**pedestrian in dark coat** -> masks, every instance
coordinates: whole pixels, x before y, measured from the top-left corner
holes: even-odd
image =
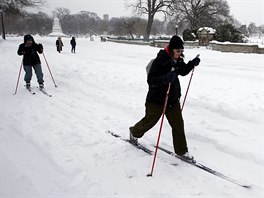
[[[42,88],[44,87],[43,72],[42,74],[41,62],[38,53],[43,53],[43,48],[42,44],[36,44],[32,36],[28,34],[24,36],[24,43],[20,44],[17,52],[19,56],[23,55],[23,67],[25,72],[25,76],[24,79],[26,82],[26,87],[29,88],[30,88],[30,83],[32,76],[32,68],[34,69],[37,77],[40,88]]]
[[[71,39],[70,43],[72,47],[71,52],[74,53],[75,53],[76,43],[75,37],[71,37],[73,38]]]
[[[57,41],[56,39],[56,43],[57,51],[60,53],[62,50],[63,45],[64,46],[62,41],[61,38],[62,37],[58,37]]]
[[[172,133],[174,149],[175,153],[180,156],[189,160],[193,160],[193,156],[189,155],[184,129],[184,122],[182,116],[180,104],[181,90],[180,82],[177,75],[186,76],[195,66],[199,65],[200,59],[197,57],[190,61],[186,64],[183,59],[183,42],[181,38],[177,36],[173,36],[170,41],[169,45],[164,49],[160,50],[156,58],[155,58],[149,71],[147,81],[149,86],[149,90],[147,94],[145,105],[146,109],[144,118],[143,118],[137,123],[132,127],[129,128],[131,141],[137,143],[137,138],[141,138],[144,134],[156,124],[162,115],[167,91],[168,89],[168,84],[171,83],[171,85],[166,109],[165,114],[169,123],[172,128]]]

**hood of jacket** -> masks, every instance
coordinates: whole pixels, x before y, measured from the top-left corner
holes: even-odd
[[[26,41],[31,40],[32,40],[34,44],[34,40],[33,37],[29,34],[28,34],[24,36],[24,43],[26,43]]]

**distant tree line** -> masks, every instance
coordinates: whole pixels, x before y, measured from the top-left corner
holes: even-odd
[[[51,34],[54,17],[59,17],[63,32],[68,35],[84,35],[86,36],[107,34],[122,37],[127,37],[134,39],[144,36],[144,40],[149,40],[150,35],[171,35],[176,33],[176,27],[179,34],[183,34],[184,40],[192,40],[197,39],[192,35],[195,35],[199,27],[212,27],[218,31],[214,38],[220,41],[228,41],[237,42],[241,41],[241,34],[248,35],[256,33],[264,33],[264,26],[257,27],[253,22],[248,26],[239,24],[234,18],[230,16],[229,5],[225,0],[138,0],[129,6],[135,11],[134,17],[120,17],[112,18],[108,21],[102,19],[95,13],[87,11],[82,11],[76,14],[71,14],[69,9],[63,8],[58,8],[53,12],[52,17],[43,12],[31,13],[24,10],[29,7],[40,7],[44,5],[45,0],[1,0],[0,7],[4,14],[5,28],[7,34],[20,34],[22,35],[27,33],[44,35]],[[163,13],[164,17],[162,21],[155,18],[157,13]],[[141,16],[147,15],[146,19]]]
[[[0,3],[0,10],[6,13],[7,14],[11,14],[9,13],[15,14],[19,14],[24,11],[25,8],[34,8],[39,6],[43,6],[45,4],[46,0],[1,0]]]

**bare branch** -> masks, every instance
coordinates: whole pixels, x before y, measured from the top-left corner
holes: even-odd
[[[167,10],[172,4],[172,0],[137,0],[136,3],[130,5],[133,7],[135,11],[141,14],[146,14],[148,15],[148,19],[145,36],[145,40],[149,40],[151,29],[154,19],[155,15],[160,12],[164,14],[164,16],[168,15],[168,10]]]

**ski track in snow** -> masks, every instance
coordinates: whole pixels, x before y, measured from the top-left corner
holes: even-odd
[[[252,190],[244,189],[188,165],[159,151],[152,179],[145,176],[150,170],[153,157],[141,152],[125,142],[119,141],[107,134],[106,130],[112,130],[124,137],[128,138],[128,128],[144,116],[144,104],[147,90],[145,65],[155,56],[159,49],[146,46],[138,46],[95,41],[91,43],[88,39],[77,38],[76,54],[70,54],[69,38],[64,38],[65,47],[60,55],[56,52],[54,38],[46,38],[36,37],[35,40],[43,44],[46,57],[58,87],[54,87],[42,55],[40,55],[43,70],[46,90],[54,97],[49,98],[37,90],[34,96],[30,95],[23,86],[23,69],[17,95],[13,95],[21,59],[16,53],[17,48],[24,38],[9,38],[5,41],[0,40],[1,46],[1,197],[82,197],[86,196],[101,197],[202,197],[263,197],[263,189],[263,55],[223,53],[209,50],[204,48],[186,49],[186,61],[201,53],[201,64],[195,70],[186,104],[183,111],[187,139],[190,151],[198,161],[218,171],[252,185]],[[165,119],[160,144],[173,151],[170,128]],[[160,122],[139,141],[150,147],[155,144]],[[182,95],[184,95],[190,75],[180,78],[182,85]],[[35,74],[32,81],[33,86],[37,86]],[[169,163],[177,163],[176,168]]]

